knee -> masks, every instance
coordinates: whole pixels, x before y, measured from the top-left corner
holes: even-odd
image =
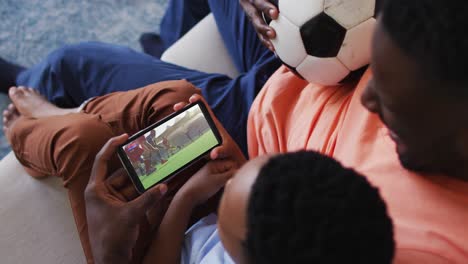
[[[177,82],[177,85],[169,86],[168,85],[167,99],[171,106],[177,103],[182,102],[188,102],[189,99],[192,95],[197,94],[201,94],[201,90],[190,83],[184,80],[182,81]]]
[[[144,98],[142,105],[144,106],[144,110],[145,114],[149,114],[154,112],[165,115],[170,114],[173,110],[174,104],[181,102],[188,102],[189,98],[194,94],[201,94],[201,91],[190,83],[184,80],[178,81],[169,81],[157,83],[143,88],[141,91],[136,91],[139,98]]]
[[[160,107],[163,105],[167,105],[172,109],[173,105],[180,102],[187,102],[192,95],[197,94],[201,94],[201,90],[197,88],[189,82],[183,80],[181,81],[169,81],[156,84],[161,86],[163,88],[157,89],[148,89],[151,93],[149,97],[151,106],[154,108],[156,107]]]
[[[97,116],[89,115],[78,115],[80,116],[75,116],[64,124],[55,138],[52,150],[58,173],[61,174],[65,171],[84,169],[82,170],[90,169],[92,166],[96,155],[104,145],[113,135],[112,129]],[[71,175],[62,175],[66,177]]]
[[[65,45],[57,49],[48,55],[46,59],[47,64],[53,69],[59,69],[64,66],[69,65],[74,65],[78,63],[78,61],[82,61],[83,57],[87,54],[93,54],[91,53],[99,54],[99,50],[103,48],[101,44],[97,42],[83,42],[77,44]],[[92,59],[92,56],[89,57]]]
[[[176,103],[183,102],[188,102],[189,98],[194,94],[200,94],[201,90],[184,80],[180,81],[170,81],[162,82],[147,86],[141,89],[135,90],[135,95],[140,103],[138,104],[141,108],[141,119],[139,123],[147,126],[156,122],[165,117],[173,112],[173,107]]]

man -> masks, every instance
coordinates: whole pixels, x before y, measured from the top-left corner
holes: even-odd
[[[152,164],[156,164],[154,166],[155,168],[157,164],[163,164],[167,161],[165,157],[163,156],[164,152],[164,150],[158,145],[156,141],[157,139],[155,130],[151,130],[149,135],[145,138],[150,147],[152,148],[150,152],[150,159]]]
[[[156,136],[156,132],[155,130],[151,130],[149,135],[146,137],[145,138],[147,143],[151,145],[154,149],[155,148],[157,147]]]
[[[316,150],[335,158],[360,172],[381,189],[395,224],[397,246],[396,263],[468,263],[468,231],[465,227],[468,216],[468,119],[468,79],[464,65],[468,58],[466,34],[462,33],[468,25],[464,18],[468,12],[467,1],[392,0],[385,3],[373,40],[371,66],[357,85],[346,85],[335,87],[323,87],[301,81],[283,67],[275,73],[257,97],[250,112],[248,128],[248,142],[250,158],[269,153],[292,151],[306,148]],[[250,8],[255,4],[266,5],[265,1],[241,1]],[[256,15],[253,21],[260,21]]]
[[[141,157],[144,151],[137,142],[133,142],[125,147],[125,151],[127,154],[132,164],[138,175],[142,175],[140,176],[146,175],[145,171],[141,166],[144,162]]]

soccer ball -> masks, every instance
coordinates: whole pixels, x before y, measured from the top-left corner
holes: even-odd
[[[267,19],[264,14],[265,21],[277,32],[276,38],[271,40],[275,48],[276,55],[280,58],[285,65],[302,78],[309,82],[324,85],[336,85],[343,81],[352,73],[369,64],[371,49],[371,39],[376,23],[376,12],[378,8],[379,0],[273,0],[272,2],[277,5],[280,13],[278,19],[274,20]]]

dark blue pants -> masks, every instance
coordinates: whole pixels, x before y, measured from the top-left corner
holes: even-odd
[[[162,19],[160,27],[160,36],[163,42],[164,48],[168,48],[196,24],[211,12],[208,0],[170,0],[168,6],[168,7]],[[220,3],[212,3],[216,5]],[[231,1],[235,3],[235,0]]]
[[[93,42],[67,46],[54,51],[43,61],[20,74],[17,79],[17,85],[23,85],[37,89],[50,101],[61,107],[76,107],[89,98],[117,91],[125,91],[145,86],[157,82],[168,80],[185,79],[202,89],[202,93],[222,124],[246,153],[246,126],[249,109],[255,97],[266,81],[280,65],[280,61],[267,49],[262,45],[248,19],[237,1],[229,0],[172,0],[162,24],[161,33],[165,42],[171,44],[204,16],[199,14],[193,17],[193,10],[211,11],[214,15],[226,46],[241,75],[235,79],[219,74],[209,74],[171,64],[121,46]],[[186,16],[188,19],[179,19]]]

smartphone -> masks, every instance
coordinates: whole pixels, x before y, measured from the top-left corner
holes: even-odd
[[[222,144],[222,139],[205,105],[201,102],[197,102],[189,105],[130,137],[125,144],[118,147],[118,155],[137,190],[141,193],[160,183],[167,181],[188,167],[195,162],[204,157],[214,148]]]

